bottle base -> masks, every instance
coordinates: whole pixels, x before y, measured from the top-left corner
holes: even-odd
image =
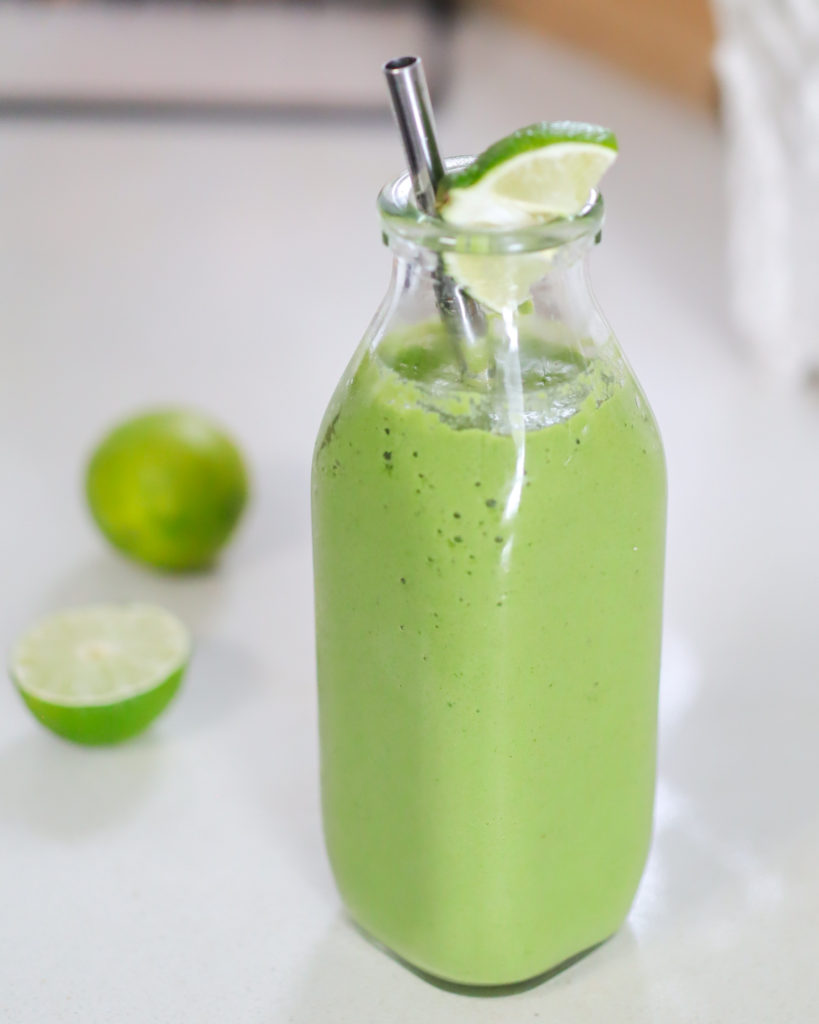
[[[345,913],[347,920],[363,939],[419,978],[440,989],[456,994],[477,997],[499,997],[521,993],[545,983],[573,966],[594,952],[610,940],[616,932],[561,961],[533,975],[528,975],[523,978],[484,983],[469,981],[463,981],[437,975],[421,968],[406,959],[376,938],[347,913]]]

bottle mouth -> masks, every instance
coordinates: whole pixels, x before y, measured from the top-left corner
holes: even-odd
[[[410,175],[406,172],[382,188],[377,203],[387,242],[403,241],[434,251],[485,254],[523,253],[557,248],[584,238],[597,236],[601,229],[604,216],[604,203],[601,194],[592,190],[587,202],[577,214],[521,227],[467,227],[448,224],[439,218],[425,214],[416,206]],[[473,161],[474,157],[456,157],[445,160],[446,171],[460,170]]]

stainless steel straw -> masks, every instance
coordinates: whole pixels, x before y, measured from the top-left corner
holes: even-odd
[[[417,205],[422,212],[430,216],[436,216],[436,191],[444,172],[437,141],[432,109],[421,57],[405,56],[388,61],[383,65],[395,117],[403,142]],[[436,301],[445,323],[451,331],[472,342],[486,331],[484,318],[478,305],[444,273],[441,261],[435,280]],[[459,354],[464,365],[463,353]]]

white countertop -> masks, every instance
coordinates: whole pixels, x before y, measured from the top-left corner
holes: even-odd
[[[819,399],[784,391],[746,360],[725,323],[719,136],[710,120],[579,58],[489,22],[476,22],[459,35],[454,94],[439,115],[440,134],[449,152],[473,151],[517,125],[549,115],[599,120],[618,129],[623,154],[606,190],[611,216],[593,267],[599,296],[649,395],[665,435],[670,475],[670,513],[657,824],[650,862],[630,921],[611,942],[552,981],[505,998],[476,998],[429,985],[368,944],[344,919],[325,861],[318,809],[308,479],[311,446],[324,405],[386,285],[389,258],[380,245],[373,195],[402,162],[390,124],[4,123],[0,137],[0,473],[2,488],[0,643],[5,650],[32,617],[53,607],[92,599],[152,598],[177,611],[195,631],[198,649],[183,693],[147,736],[115,749],[79,749],[40,730],[8,684],[0,689],[0,1017],[3,1024],[165,1024],[447,1024],[518,1021],[619,1024],[806,1024],[819,1006],[816,960],[819,917],[819,627],[819,477]],[[221,416],[241,438],[255,471],[255,501],[239,538],[216,574],[164,579],[123,561],[106,547],[85,514],[80,486],[83,455],[111,421],[156,400],[193,402]]]

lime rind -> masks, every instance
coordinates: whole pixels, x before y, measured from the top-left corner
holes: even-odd
[[[514,132],[490,146],[465,167],[444,176],[439,187],[439,201],[443,206],[450,191],[469,188],[495,168],[526,152],[561,143],[574,143],[589,144],[610,149],[616,153],[618,146],[615,134],[602,126],[582,122],[564,121],[537,122]]]
[[[114,704],[81,707],[56,704],[41,700],[18,687],[22,699],[36,718],[51,731],[65,739],[84,745],[104,745],[122,742],[144,731],[162,712],[176,695],[185,672],[183,665],[156,688]]]

